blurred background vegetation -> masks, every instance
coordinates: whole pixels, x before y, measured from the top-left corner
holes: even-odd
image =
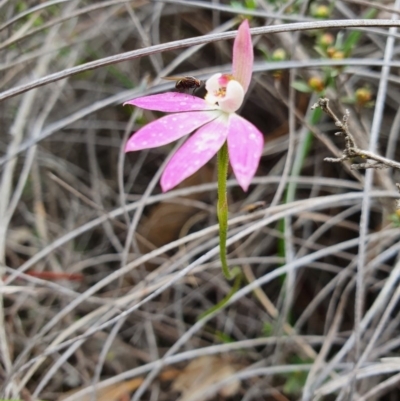
[[[372,129],[378,153],[399,161],[398,139],[400,120],[397,32],[388,37],[388,28],[326,29],[286,32],[285,27],[292,23],[336,20],[397,18],[400,12],[399,1],[323,0],[256,0],[234,1],[63,0],[41,1],[0,0],[0,248],[1,298],[0,319],[0,399],[39,400],[236,400],[399,400],[399,283],[399,221],[394,208],[396,174],[390,170],[375,171],[371,190],[364,196],[365,171],[351,170],[348,165],[323,162],[325,157],[340,156],[345,144],[330,118],[311,106],[322,96],[327,96],[340,119],[349,109],[351,129],[359,147],[368,150]],[[162,114],[122,106],[122,102],[144,94],[173,90],[173,84],[160,78],[169,75],[193,75],[203,80],[216,72],[230,72],[232,39],[155,53],[119,63],[122,53],[180,40],[235,30],[246,15],[253,27],[283,24],[280,33],[254,36],[255,68],[252,83],[240,114],[257,126],[266,138],[263,157],[254,183],[246,194],[233,180],[229,181],[230,232],[229,263],[242,269],[245,276],[232,298],[232,283],[225,281],[218,261],[215,159],[173,191],[162,195],[158,182],[163,163],[177,144],[124,155],[123,145],[131,133]],[[38,80],[60,72],[67,77],[42,86]],[[361,207],[368,199],[366,229],[360,229]],[[92,61],[94,66],[69,75],[69,69]],[[248,214],[248,205],[265,201],[264,208]],[[14,95],[12,91],[33,82],[38,85]],[[94,65],[111,56],[117,57],[104,65]],[[391,69],[382,69],[384,54]],[[205,95],[202,87],[195,95]]]

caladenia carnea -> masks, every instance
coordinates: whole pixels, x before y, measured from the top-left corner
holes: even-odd
[[[205,86],[207,93],[204,99],[187,94],[171,92],[136,98],[125,103],[145,109],[172,113],[150,123],[138,130],[126,143],[125,152],[136,151],[165,145],[195,131],[175,153],[162,173],[161,186],[163,192],[172,189],[207,163],[218,152],[218,202],[217,211],[220,228],[220,256],[223,272],[227,279],[233,278],[234,274],[228,267],[226,256],[226,245],[228,222],[228,209],[226,187],[229,162],[240,186],[246,192],[255,174],[263,151],[263,135],[255,126],[235,113],[241,106],[251,81],[254,55],[248,21],[244,20],[241,24],[234,42],[231,74],[216,73],[207,80]]]

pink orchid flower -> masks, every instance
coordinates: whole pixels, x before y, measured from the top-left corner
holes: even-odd
[[[227,141],[230,161],[234,173],[240,186],[246,191],[257,169],[263,149],[263,135],[255,126],[235,113],[241,106],[251,80],[254,56],[248,21],[244,20],[240,26],[234,42],[232,74],[215,74],[208,79],[205,85],[207,92],[205,99],[181,93],[170,92],[133,99],[125,103],[146,109],[167,112],[174,112],[146,125],[135,133],[126,143],[125,152],[134,151],[161,146],[172,142],[192,132],[197,130],[176,152],[167,165],[161,177],[161,185],[163,192],[170,190],[199,169],[209,161]]]

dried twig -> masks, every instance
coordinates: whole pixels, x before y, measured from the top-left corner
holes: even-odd
[[[325,158],[324,160],[328,162],[343,162],[347,160],[351,160],[356,157],[360,157],[368,161],[364,163],[351,164],[351,169],[356,170],[372,168],[377,169],[390,168],[395,168],[400,170],[400,163],[365,150],[359,148],[355,142],[355,140],[349,129],[348,121],[350,114],[347,109],[346,113],[343,117],[342,122],[329,107],[329,99],[325,98],[320,98],[318,102],[313,105],[312,109],[319,107],[335,121],[335,125],[341,130],[335,133],[335,135],[345,137],[345,148],[341,157],[337,158]]]
[[[345,137],[345,148],[341,157],[337,158],[324,158],[325,161],[334,163],[339,162],[343,162],[347,160],[351,160],[356,157],[360,157],[368,161],[364,163],[351,164],[351,170],[358,170],[371,168],[375,169],[392,168],[400,169],[400,163],[365,150],[359,148],[355,142],[354,136],[350,132],[348,123],[350,115],[349,111],[346,109],[345,115],[343,117],[342,121],[339,119],[329,106],[329,98],[320,98],[312,107],[313,110],[319,107],[335,121],[335,125],[341,130],[335,133],[335,135]],[[396,210],[400,211],[400,201],[399,198],[396,202]],[[395,184],[400,193],[400,184],[396,183]]]

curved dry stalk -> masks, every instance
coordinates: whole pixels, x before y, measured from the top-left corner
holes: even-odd
[[[228,32],[209,35],[181,40],[165,44],[157,45],[144,49],[136,50],[113,56],[108,57],[64,70],[33,81],[32,82],[0,93],[0,102],[7,99],[38,87],[81,73],[114,64],[159,53],[197,45],[232,39],[236,36],[237,31],[230,31]],[[332,20],[330,21],[321,21],[302,23],[297,23],[256,28],[251,28],[251,35],[257,35],[270,34],[284,32],[293,32],[320,29],[355,28],[382,27],[400,27],[400,22],[389,20]]]

